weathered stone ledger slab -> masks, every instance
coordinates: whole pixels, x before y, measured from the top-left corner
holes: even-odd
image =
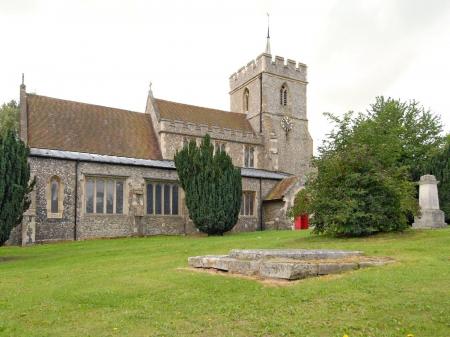
[[[191,257],[187,260],[191,267],[198,268],[212,269],[245,275],[257,276],[263,278],[293,280],[302,279],[308,277],[338,273],[373,266],[377,266],[392,262],[394,260],[387,258],[376,258],[363,256],[363,252],[359,251],[315,250],[262,250],[232,250],[229,255],[212,255]]]

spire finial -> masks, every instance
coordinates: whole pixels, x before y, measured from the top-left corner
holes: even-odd
[[[20,88],[24,89],[25,88],[24,79],[24,73],[22,73],[22,80]]]
[[[265,53],[270,54],[271,54],[270,41],[270,26],[269,17],[270,17],[269,13],[265,13],[267,14],[267,29],[266,46]]]

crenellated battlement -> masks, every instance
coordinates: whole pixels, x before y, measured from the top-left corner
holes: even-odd
[[[281,76],[283,76],[305,82],[307,81],[307,67],[305,64],[289,59],[285,60],[282,56],[277,56],[273,59],[271,54],[262,53],[254,60],[248,62],[246,66],[241,67],[238,71],[232,74],[229,79],[230,81],[230,90],[232,91],[260,74],[262,72],[266,72]]]

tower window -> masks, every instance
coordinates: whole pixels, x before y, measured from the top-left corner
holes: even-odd
[[[244,92],[243,103],[244,108],[244,112],[248,112],[249,108],[249,92],[248,88],[245,88]]]
[[[280,90],[280,105],[285,106],[287,105],[287,86],[283,84]]]

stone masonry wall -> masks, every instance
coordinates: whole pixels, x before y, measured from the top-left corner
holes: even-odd
[[[254,168],[262,168],[263,149],[262,146],[252,143],[244,143],[221,139],[222,138],[212,138],[213,145],[217,142],[225,143],[226,151],[232,159],[234,165],[240,167],[244,167],[244,149],[245,145],[250,145],[255,147],[255,159]],[[188,135],[167,133],[161,132],[161,139],[163,158],[173,160],[175,154],[177,150],[180,151],[183,147],[183,140],[185,137],[189,139],[196,139],[198,144],[199,144],[202,138]]]
[[[36,184],[35,188],[36,194],[36,242],[48,241],[71,240],[74,238],[75,190],[75,162],[64,160],[30,157],[29,159],[31,175],[36,177]],[[47,189],[50,180],[54,175],[60,178],[64,191],[62,218],[48,218],[47,213]]]
[[[285,203],[281,200],[277,200],[271,201],[264,202],[263,207],[263,220],[265,229],[271,230],[292,229],[292,223],[290,219],[286,215]]]
[[[269,54],[261,54],[255,62],[251,62],[230,77],[230,107],[233,112],[243,112],[243,97],[245,89],[249,90],[250,105],[247,117],[255,132],[259,132],[262,123],[262,130],[263,150],[260,156],[260,167],[269,170],[280,171],[302,176],[309,172],[313,148],[312,138],[308,132],[306,86],[306,65],[289,60],[285,63],[283,58],[277,56],[274,62]],[[287,133],[281,128],[281,119],[287,115],[291,120],[293,127],[291,131]],[[280,89],[284,84],[288,89],[287,106],[280,104]],[[263,118],[259,116],[262,109]]]
[[[77,165],[75,161],[35,157],[30,157],[31,174],[36,176],[36,242],[43,242],[65,240],[81,239],[142,235],[173,234],[193,233],[197,231],[190,220],[185,205],[183,192],[180,187],[180,216],[157,216],[145,214],[145,181],[161,181],[174,182],[178,179],[176,171],[144,167],[105,164],[101,163],[81,162]],[[122,178],[125,182],[124,187],[124,214],[85,214],[85,184],[86,176]],[[255,191],[254,216],[241,216],[233,231],[253,231],[261,228],[259,206],[262,200],[278,181],[255,178],[243,178],[243,191]],[[48,218],[47,213],[47,190],[49,181],[54,176],[59,177],[64,189],[62,218]],[[143,216],[135,217],[136,210],[133,206],[133,194],[136,189],[144,191],[143,198]],[[75,207],[75,186],[77,186],[78,203]],[[77,226],[75,231],[75,209]]]

